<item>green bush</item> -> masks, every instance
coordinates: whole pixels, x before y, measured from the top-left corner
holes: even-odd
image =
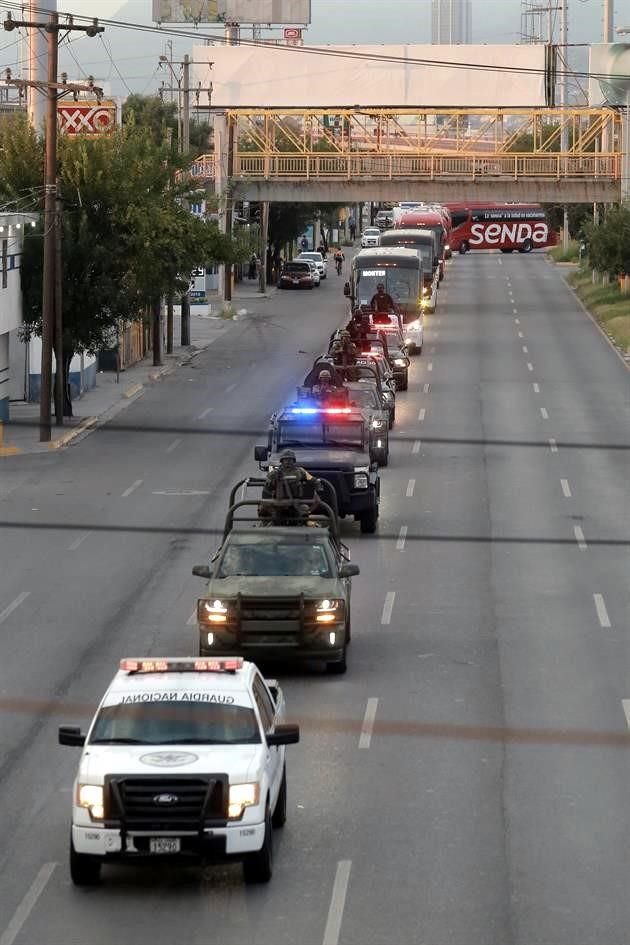
[[[575,240],[571,240],[566,250],[560,245],[555,246],[550,249],[550,255],[556,263],[563,262],[577,262],[579,259],[579,251],[580,243]]]

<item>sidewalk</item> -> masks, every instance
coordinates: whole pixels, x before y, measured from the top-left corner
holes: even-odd
[[[219,304],[215,303],[210,306],[191,306],[191,345],[186,348],[178,344],[180,336],[180,318],[179,305],[174,310],[174,347],[172,355],[163,354],[162,366],[154,368],[151,353],[141,361],[121,371],[118,383],[115,372],[101,372],[97,374],[96,387],[86,392],[73,402],[74,417],[65,419],[63,427],[56,427],[53,413],[52,440],[48,443],[39,442],[39,403],[11,403],[9,422],[0,427],[0,457],[45,452],[64,447],[99,424],[107,421],[142,395],[146,387],[161,380],[205,350],[228,329],[232,321],[218,316]],[[250,313],[244,305],[241,311]],[[266,298],[258,294],[258,298],[262,301]]]

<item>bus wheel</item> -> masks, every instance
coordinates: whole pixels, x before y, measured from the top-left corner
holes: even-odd
[[[462,241],[462,242],[459,247],[459,253],[463,255],[464,254],[468,251],[468,245],[466,241]]]
[[[526,253],[530,253],[533,247],[533,245],[531,239],[526,239],[523,244],[521,250],[521,252]]]
[[[508,248],[502,247],[501,250],[501,252],[505,254],[509,254],[513,252],[513,248]]]

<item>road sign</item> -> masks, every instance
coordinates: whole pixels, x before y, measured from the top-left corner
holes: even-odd
[[[302,38],[302,30],[298,28],[285,28],[283,32],[285,40],[298,40]]]

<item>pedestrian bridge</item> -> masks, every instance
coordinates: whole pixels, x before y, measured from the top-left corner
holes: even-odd
[[[347,202],[416,199],[462,201],[495,199],[534,202],[575,203],[620,201],[623,160],[621,118],[613,109],[569,108],[507,111],[502,109],[426,110],[341,109],[337,110],[233,110],[215,117],[215,152],[196,159],[191,178],[214,185],[218,193],[228,189],[236,199],[280,201]]]

